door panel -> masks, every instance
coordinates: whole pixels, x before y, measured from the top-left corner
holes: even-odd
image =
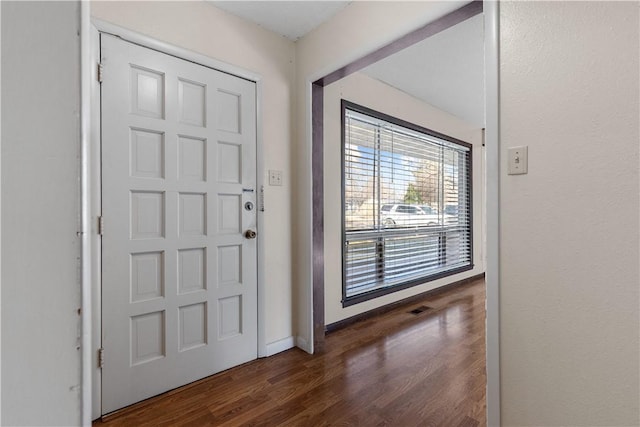
[[[254,83],[124,41],[109,35],[101,35],[101,49],[104,78],[102,85],[102,170],[104,232],[103,239],[103,346],[104,350],[102,413],[106,413],[253,359],[257,358],[257,240],[244,238],[244,231],[256,228],[256,210],[243,209],[247,201],[256,202],[256,111]]]

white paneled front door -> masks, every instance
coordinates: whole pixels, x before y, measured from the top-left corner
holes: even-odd
[[[104,227],[102,242],[102,313],[104,360],[102,372],[102,414],[106,413],[256,358],[257,354],[257,246],[254,232],[256,228],[256,100],[255,83],[103,34],[101,38],[101,60],[103,67],[102,100],[102,196]]]

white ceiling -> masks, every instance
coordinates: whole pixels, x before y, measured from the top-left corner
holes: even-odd
[[[458,117],[477,127],[484,127],[484,31],[482,15],[478,15],[463,22],[364,69],[364,73]],[[294,41],[302,37],[349,5],[350,1],[221,1],[209,0],[211,4],[232,14],[241,17]]]
[[[351,1],[236,1],[222,1],[210,0],[213,5],[232,14],[251,21],[269,30],[295,41],[311,31],[348,5]]]

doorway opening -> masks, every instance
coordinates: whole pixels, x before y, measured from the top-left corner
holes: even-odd
[[[479,66],[480,85],[481,101],[480,121],[470,127],[476,131],[474,136],[466,136],[472,140],[475,150],[473,164],[477,168],[473,184],[482,189],[474,203],[476,210],[473,216],[475,241],[474,251],[480,251],[480,257],[476,259],[477,273],[487,273],[487,396],[488,420],[490,424],[499,424],[498,292],[497,274],[498,270],[498,173],[486,174],[487,168],[498,171],[498,99],[497,94],[498,70],[497,47],[498,5],[490,2],[475,1],[401,38],[314,81],[310,81],[312,126],[311,134],[312,198],[312,275],[313,337],[314,351],[322,351],[327,325],[340,320],[331,313],[330,306],[341,303],[335,292],[331,295],[324,283],[343,283],[343,276],[338,276],[326,269],[326,265],[341,265],[340,259],[335,263],[335,252],[343,253],[345,242],[336,241],[336,221],[328,216],[327,205],[335,211],[336,202],[342,209],[333,215],[343,215],[346,208],[344,181],[336,180],[335,166],[327,163],[339,160],[335,147],[328,153],[327,141],[339,140],[326,125],[330,123],[335,126],[335,119],[327,116],[327,111],[339,110],[329,99],[332,85],[341,87],[335,91],[347,101],[363,105],[362,101],[344,96],[347,80],[355,80],[360,75],[404,92],[415,99],[420,97],[403,87],[401,82],[395,81],[376,65],[382,59],[383,63],[404,50],[409,52],[423,41],[427,42],[476,20],[482,29],[479,52],[483,61]],[[325,198],[336,193],[341,195],[341,201],[333,196],[330,202]],[[395,64],[396,78],[404,78]],[[333,227],[330,232],[324,227],[328,224]],[[332,262],[327,262],[327,256],[333,256]],[[374,256],[379,256],[379,251],[374,251]],[[369,104],[364,107],[377,109]],[[344,222],[337,222],[342,226],[344,231]],[[342,316],[353,315],[352,311]],[[433,102],[426,98],[425,103]],[[424,86],[430,85],[422,80]]]

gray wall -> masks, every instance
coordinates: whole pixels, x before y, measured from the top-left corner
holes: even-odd
[[[79,47],[79,2],[3,2],[1,6],[2,115],[1,188],[2,200],[2,304],[1,308],[2,340],[2,425],[74,425],[80,423],[80,368],[79,333],[80,329],[79,240],[77,236],[79,209]]]

